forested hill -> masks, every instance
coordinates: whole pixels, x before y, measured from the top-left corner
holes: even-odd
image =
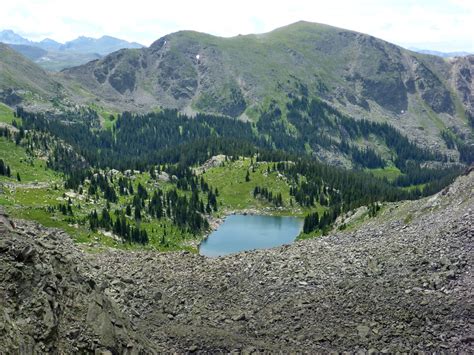
[[[110,129],[100,129],[99,116],[95,111],[89,110],[59,115],[34,113],[18,108],[16,115],[22,120],[24,129],[34,129],[49,132],[71,144],[93,165],[105,167],[126,168],[131,166],[142,167],[155,162],[182,162],[187,165],[201,163],[217,153],[247,155],[257,149],[276,149],[287,153],[314,156],[321,160],[356,168],[382,168],[393,165],[404,171],[408,162],[419,164],[428,162],[449,163],[450,159],[445,155],[422,148],[412,142],[388,124],[375,123],[364,120],[355,120],[342,114],[321,100],[303,98],[294,98],[287,106],[288,122],[283,119],[280,108],[276,104],[263,114],[256,124],[212,115],[198,114],[193,120],[175,110],[169,110],[141,115],[125,112],[112,119]],[[460,160],[466,164],[473,160],[472,151],[466,145]],[[288,124],[292,125],[293,130],[288,130]]]
[[[17,216],[31,218],[63,228],[76,225],[81,240],[89,241],[94,238],[118,247],[130,247],[137,244],[164,250],[192,248],[186,240],[194,240],[208,231],[211,220],[221,213],[248,207],[293,215],[306,216],[304,230],[306,236],[328,232],[339,216],[361,206],[370,205],[370,216],[376,215],[381,202],[418,198],[438,191],[451,182],[463,169],[462,164],[450,162],[451,158],[417,145],[388,124],[352,119],[323,101],[302,95],[292,97],[286,108],[287,118],[282,117],[280,107],[275,101],[256,123],[207,114],[199,114],[192,118],[173,110],[136,114],[125,112],[102,121],[98,112],[89,108],[63,112],[37,113],[18,107],[14,115],[1,118],[11,122],[0,129],[0,143],[9,153],[4,158],[1,179],[6,181],[8,192],[0,198]],[[23,179],[37,183],[38,190],[25,195],[22,190],[31,186],[22,184]],[[217,156],[223,157],[222,166],[207,164]],[[55,175],[54,180],[37,180],[33,176]],[[321,157],[332,160],[332,165],[321,162]],[[348,163],[352,169],[333,166]],[[30,196],[45,196],[38,200]]]
[[[222,154],[230,156],[256,156],[261,160],[278,162],[283,161],[304,162],[310,166],[316,166],[319,172],[313,177],[321,176],[323,171],[328,172],[324,180],[332,180],[331,175],[352,177],[345,183],[356,184],[358,174],[362,174],[359,189],[367,190],[362,181],[369,185],[370,175],[329,166],[316,161],[313,156],[323,152],[344,157],[351,162],[356,170],[392,168],[398,169],[400,175],[393,183],[396,187],[432,183],[436,186],[442,186],[463,168],[457,164],[449,164],[448,157],[420,147],[410,141],[389,125],[354,120],[341,114],[323,102],[316,100],[309,102],[295,99],[288,107],[289,117],[300,116],[295,122],[300,122],[296,136],[279,125],[281,119],[276,108],[264,114],[257,124],[199,113],[193,120],[175,110],[169,110],[141,115],[124,112],[115,119],[110,129],[97,129],[97,115],[92,110],[65,117],[32,113],[19,108],[16,115],[21,121],[21,129],[47,132],[71,145],[91,167],[147,170],[157,164],[177,164],[183,168],[199,165],[215,155]],[[63,160],[74,161],[68,153],[65,160],[63,150],[53,153],[55,158],[51,165],[67,173],[74,172],[74,164],[64,164]],[[356,142],[373,136],[390,153],[383,156],[369,147],[360,147]],[[413,189],[411,197],[417,197],[421,192]],[[465,156],[467,163],[473,156]],[[402,193],[397,198],[410,196]],[[425,193],[433,190],[425,187]]]

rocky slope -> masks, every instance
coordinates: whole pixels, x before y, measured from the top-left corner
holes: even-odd
[[[378,216],[359,228],[270,250],[255,251],[214,259],[186,253],[169,253],[107,251],[100,254],[83,254],[63,233],[21,221],[11,221],[3,215],[0,220],[0,296],[3,301],[0,305],[0,342],[6,352],[51,351],[61,352],[90,351],[110,351],[114,353],[131,353],[141,351],[211,352],[298,351],[309,352],[339,350],[379,352],[436,351],[471,352],[474,347],[472,309],[473,303],[474,171],[438,194],[422,200],[387,205]]]
[[[35,224],[24,221],[13,222],[8,219],[4,212],[0,210],[0,300],[0,353],[34,354],[39,353],[80,353],[108,351],[115,353],[136,354],[141,350],[151,348],[147,341],[134,331],[128,317],[119,311],[113,301],[104,294],[104,285],[98,284],[93,275],[92,266],[86,262],[81,251],[74,246],[70,237],[58,230],[47,229]]]
[[[466,114],[468,118],[474,126],[474,55],[469,56],[456,58],[452,60],[452,85],[455,87],[466,110]]]

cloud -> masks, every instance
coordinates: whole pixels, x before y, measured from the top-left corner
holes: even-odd
[[[471,28],[474,21],[474,1],[470,0],[383,0],[365,0],[351,1],[335,0],[327,1],[287,0],[260,1],[254,0],[224,1],[206,0],[192,1],[176,0],[170,1],[138,0],[83,0],[79,1],[41,0],[16,0],[3,3],[0,15],[0,22],[4,28],[10,28],[35,40],[49,37],[61,41],[70,40],[80,35],[96,37],[106,34],[147,44],[170,32],[189,29],[221,36],[233,36],[241,34],[266,32],[299,20],[319,22],[367,33],[395,43],[407,46],[415,45],[438,50],[467,50],[474,51],[474,41]]]

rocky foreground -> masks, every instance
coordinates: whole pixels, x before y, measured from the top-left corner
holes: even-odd
[[[472,269],[473,254],[474,171],[438,194],[423,200],[390,204],[378,216],[359,228],[275,249],[251,252],[215,259],[184,253],[121,252],[113,250],[98,254],[85,254],[62,232],[23,221],[12,221],[3,213],[0,218],[0,353],[73,352],[119,353],[190,352],[311,352],[337,350],[377,352],[418,351],[474,352],[473,284]]]

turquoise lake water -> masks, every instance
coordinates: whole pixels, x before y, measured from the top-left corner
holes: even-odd
[[[216,257],[247,250],[271,248],[285,244],[291,244],[302,230],[303,220],[295,217],[266,216],[252,215],[230,215],[225,219],[224,223],[205,240],[202,243],[199,250],[200,254],[210,257]]]

